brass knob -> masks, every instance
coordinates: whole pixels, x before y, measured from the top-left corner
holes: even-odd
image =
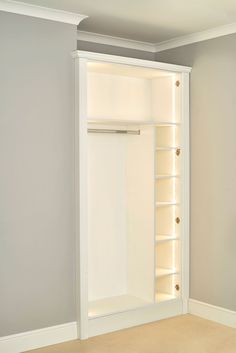
[[[175,83],[175,84],[178,88],[180,85],[180,81],[178,79]]]
[[[178,216],[175,220],[175,221],[178,225],[180,222],[180,218]]]
[[[176,291],[179,291],[180,289],[180,288],[179,284],[176,284],[175,287]]]
[[[177,148],[176,151],[176,156],[179,156],[180,154],[180,148]]]

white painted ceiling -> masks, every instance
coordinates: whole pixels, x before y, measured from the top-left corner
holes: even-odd
[[[90,16],[79,24],[80,30],[141,41],[156,43],[184,35],[193,33],[236,22],[236,0],[24,0],[23,2],[49,7],[82,14]]]

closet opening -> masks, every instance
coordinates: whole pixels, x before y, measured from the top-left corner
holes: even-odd
[[[107,315],[150,305],[156,302],[173,299],[179,295],[174,289],[175,282],[174,278],[179,275],[176,252],[179,241],[179,233],[175,226],[174,219],[180,199],[180,167],[176,152],[180,147],[180,128],[179,95],[175,82],[180,76],[169,72],[125,65],[91,62],[87,64],[88,74],[87,88],[88,190],[88,282],[89,318]]]

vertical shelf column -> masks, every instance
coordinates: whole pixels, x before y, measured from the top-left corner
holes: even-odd
[[[156,126],[156,170],[155,181],[156,221],[156,294],[156,303],[173,299],[180,295],[180,279],[181,275],[180,270],[180,224],[181,220],[180,215],[180,199],[181,191],[180,158],[181,154],[180,141],[180,124],[173,124],[169,125]]]

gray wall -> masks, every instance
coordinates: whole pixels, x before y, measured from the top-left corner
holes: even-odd
[[[113,55],[117,55],[120,56],[137,58],[147,60],[155,60],[155,53],[152,53],[139,50],[132,49],[128,49],[114,46],[100,44],[87,42],[83,41],[79,41],[78,40],[77,45],[78,50],[81,50],[95,52]]]
[[[191,78],[191,297],[201,301],[233,310],[236,310],[236,209],[235,205],[236,189],[236,34],[223,37],[158,53],[155,60],[193,66]]]
[[[73,79],[71,51],[76,49],[76,26],[0,12],[0,168],[1,172],[0,183],[0,336],[26,331],[68,322],[75,320],[73,202]]]
[[[77,46],[75,26],[23,16],[0,12],[0,166],[1,170],[0,187],[0,336],[12,334],[74,321],[76,317],[75,302],[75,261],[73,219],[73,80],[71,51],[75,50]],[[146,52],[80,42],[79,49],[154,60],[155,55]]]

